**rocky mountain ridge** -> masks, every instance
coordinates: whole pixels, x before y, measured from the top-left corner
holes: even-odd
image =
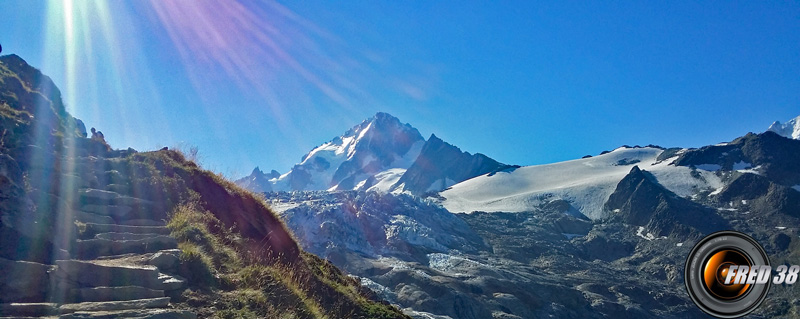
[[[774,122],[768,129],[768,131],[772,131],[782,136],[789,138],[796,139],[800,139],[800,116],[799,116],[790,120],[785,123],[782,123],[779,121]]]
[[[362,283],[417,318],[433,318],[642,317],[679,318],[703,316],[683,290],[683,263],[692,246],[702,236],[718,230],[734,229],[748,233],[764,245],[775,263],[800,262],[798,218],[800,191],[794,186],[795,158],[800,152],[800,144],[771,132],[749,134],[730,142],[696,149],[645,147],[625,147],[590,158],[533,167],[509,167],[475,177],[420,200],[400,194],[365,192],[315,192],[269,193],[265,195],[291,228],[298,229],[301,245],[361,278]],[[787,287],[774,287],[766,303],[753,316],[757,317],[792,317],[797,294]],[[420,220],[419,213],[435,216],[444,207],[465,223],[436,218]],[[379,201],[363,200],[372,197],[383,198]]]
[[[313,149],[301,158],[301,162],[284,175],[267,177],[255,170],[251,174],[236,181],[238,185],[257,192],[307,190],[367,190],[383,192],[407,192],[415,194],[441,190],[461,181],[500,169],[506,166],[482,154],[468,154],[433,135],[426,141],[415,128],[408,124],[403,124],[396,118],[386,113],[380,112],[374,116],[353,127],[342,135]]]

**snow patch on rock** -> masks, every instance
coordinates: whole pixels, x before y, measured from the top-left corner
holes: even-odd
[[[782,136],[789,138],[796,139],[800,139],[800,116],[790,120],[785,123],[782,123],[778,121],[774,122],[768,129],[768,131],[772,131]]]
[[[464,212],[468,213],[476,211],[497,212],[518,212],[529,211],[546,202],[558,199],[566,200],[583,214],[592,219],[606,218],[603,206],[622,178],[636,165],[652,174],[660,184],[681,197],[690,196],[701,191],[708,191],[721,188],[723,184],[719,177],[713,172],[672,165],[670,159],[658,161],[658,157],[664,150],[656,148],[618,148],[612,152],[594,157],[544,165],[521,167],[511,172],[480,176],[454,185],[440,194],[446,199],[441,204],[451,212]]]

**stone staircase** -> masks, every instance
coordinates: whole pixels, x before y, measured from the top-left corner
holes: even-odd
[[[0,293],[7,294],[2,300],[7,303],[0,304],[0,319],[20,318],[97,318],[180,319],[193,319],[198,317],[192,312],[171,307],[171,296],[178,296],[185,289],[186,281],[177,274],[180,252],[177,241],[169,236],[170,232],[162,221],[151,220],[129,215],[134,205],[140,206],[149,205],[147,201],[106,190],[84,189],[78,191],[78,197],[82,206],[65,219],[78,225],[76,234],[63,243],[67,256],[48,265],[17,261],[0,260],[0,275],[10,277],[0,284]],[[29,294],[31,290],[42,291],[40,300],[36,294]],[[20,276],[15,286],[14,279]],[[70,223],[64,227],[74,226]]]

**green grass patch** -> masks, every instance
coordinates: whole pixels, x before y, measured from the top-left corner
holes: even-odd
[[[180,205],[175,209],[170,218],[167,226],[171,231],[171,235],[177,239],[181,244],[187,247],[197,247],[191,252],[203,253],[214,272],[229,273],[241,268],[242,262],[236,250],[240,239],[229,230],[225,228],[219,220],[209,212],[202,210],[196,201],[188,204]],[[210,228],[217,231],[213,233]]]

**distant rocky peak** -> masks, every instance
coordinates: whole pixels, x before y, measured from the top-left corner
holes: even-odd
[[[766,130],[774,132],[782,136],[793,139],[800,139],[800,116],[799,116],[790,120],[785,123],[781,123],[780,121],[776,121]]]
[[[281,176],[280,172],[277,172],[279,171],[273,169],[273,171],[272,169],[269,175],[270,178],[277,178]]]
[[[695,232],[708,233],[726,228],[726,222],[716,214],[714,210],[695,203],[688,199],[680,197],[664,187],[648,172],[635,166],[619,183],[604,205],[604,209],[609,212],[612,220],[620,221],[627,224],[644,227],[647,231],[661,236],[698,234]]]
[[[443,141],[433,133],[423,147],[418,157],[396,184],[395,187],[416,194],[434,191],[440,191],[455,184],[474,177],[496,171],[507,166],[479,153],[473,155]]]
[[[271,170],[268,174],[261,170],[259,166],[256,166],[253,170],[248,177],[254,177],[270,179],[279,177],[281,175],[278,171],[274,170]]]

